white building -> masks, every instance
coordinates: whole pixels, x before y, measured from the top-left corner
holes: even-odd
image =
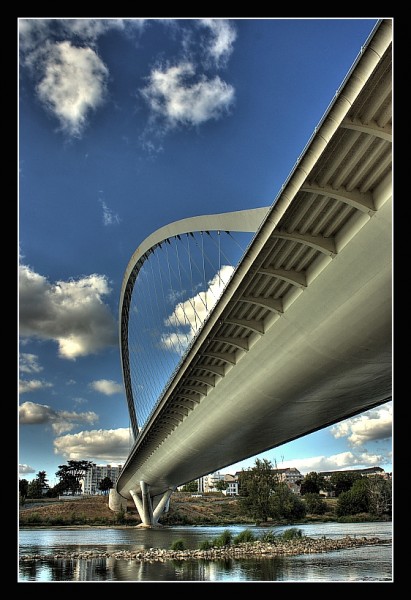
[[[239,488],[238,479],[237,475],[225,474],[224,480],[227,486],[226,490],[222,492],[227,496],[238,496],[239,494]]]
[[[89,470],[86,473],[84,477],[81,481],[83,494],[90,495],[103,494],[98,488],[100,482],[107,477],[111,480],[114,488],[116,484],[123,466],[121,465],[114,466],[109,464],[105,465],[97,465],[93,463]]]

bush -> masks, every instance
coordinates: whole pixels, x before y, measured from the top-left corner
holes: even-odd
[[[212,549],[213,545],[211,541],[206,539],[207,540],[202,541],[199,546],[199,550],[208,550]]]
[[[232,533],[228,530],[224,530],[221,534],[221,535],[214,539],[213,542],[213,546],[220,547],[230,546],[232,541]]]
[[[43,522],[43,520],[39,514],[37,513],[32,513],[34,514],[29,514],[25,520],[27,524],[38,524]]]
[[[281,536],[283,540],[288,541],[296,539],[300,539],[303,537],[302,534],[302,530],[297,528],[291,528],[289,529],[284,531]]]
[[[185,543],[184,540],[180,539],[178,539],[173,542],[171,546],[171,550],[177,551],[181,551],[186,549]]]
[[[270,530],[270,531],[265,532],[260,538],[261,541],[267,543],[273,543],[276,541],[277,537],[274,531]]]
[[[125,523],[127,519],[126,516],[126,512],[123,506],[121,505],[119,511],[115,513],[115,522],[120,525]]]
[[[256,538],[253,532],[249,529],[245,529],[236,536],[235,537],[233,541],[234,544],[238,544],[242,543],[253,542],[257,539]]]
[[[304,496],[304,500],[307,508],[307,512],[311,514],[322,515],[327,511],[327,505],[317,494],[309,493]]]

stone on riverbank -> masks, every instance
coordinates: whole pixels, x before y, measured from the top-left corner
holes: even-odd
[[[295,555],[330,552],[337,550],[369,545],[387,544],[391,543],[391,539],[356,537],[347,536],[339,539],[317,538],[311,538],[307,537],[286,541],[279,540],[272,543],[268,543],[259,541],[242,543],[237,545],[211,548],[207,550],[171,550],[152,548],[148,550],[133,551],[123,550],[110,553],[106,552],[102,553],[90,551],[49,555],[20,555],[19,560],[24,562],[36,560],[58,560],[83,559],[88,560],[92,559],[113,558],[120,560],[134,560],[139,562],[150,561],[180,560],[201,559],[209,560],[233,558],[268,558],[283,555]]]

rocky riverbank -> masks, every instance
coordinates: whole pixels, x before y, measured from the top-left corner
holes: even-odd
[[[391,540],[377,538],[355,537],[347,536],[339,539],[317,538],[304,538],[285,541],[277,541],[270,543],[258,541],[242,543],[234,545],[221,547],[214,547],[207,550],[173,550],[153,548],[146,550],[127,550],[111,552],[96,552],[88,551],[84,552],[62,553],[51,555],[20,555],[20,561],[72,559],[96,559],[109,558],[129,560],[134,560],[140,562],[149,562],[173,560],[178,560],[182,561],[196,559],[212,560],[234,558],[256,558],[261,557],[268,558],[283,555],[296,555],[316,553],[322,553],[368,545],[374,545],[391,543]]]

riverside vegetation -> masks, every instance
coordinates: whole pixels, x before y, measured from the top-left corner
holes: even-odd
[[[161,525],[212,525],[265,523],[269,525],[301,523],[315,521],[344,521],[391,520],[392,500],[392,482],[379,476],[363,477],[358,473],[335,473],[328,482],[316,472],[308,473],[300,483],[301,496],[294,494],[285,483],[279,480],[273,465],[269,460],[256,459],[254,467],[242,471],[239,475],[241,498],[226,497],[220,492],[199,496],[177,491],[173,496],[170,511],[162,516]],[[20,526],[38,525],[47,526],[70,525],[137,525],[140,520],[133,502],[128,502],[127,510],[116,513],[110,511],[106,496],[87,496],[70,499],[45,498],[39,495],[32,500],[32,506],[22,497],[20,516]],[[82,472],[79,467],[76,475],[65,475],[66,479],[61,485],[65,486],[74,478],[76,482]],[[320,490],[333,491],[338,498],[321,498]],[[42,470],[35,481],[41,487],[46,480],[46,473]],[[72,474],[73,465],[69,465],[68,470]],[[73,483],[71,490],[78,489]],[[59,473],[65,472],[62,465]]]
[[[132,501],[127,508],[127,512],[113,513],[108,506],[108,500],[106,496],[85,496],[75,500],[60,500],[56,499],[40,500],[27,500],[20,508],[20,527],[40,526],[44,527],[65,526],[136,526],[140,523],[140,519]],[[170,511],[163,516],[161,523],[166,526],[185,525],[212,525],[253,524],[262,522],[241,513],[238,499],[226,497],[219,493],[212,494],[194,499],[190,494],[180,492],[173,495],[170,507]],[[305,518],[276,520],[269,519],[265,522],[269,525],[318,522],[330,521],[345,522],[359,522],[379,520],[390,520],[388,516],[380,517],[365,512],[354,515],[342,516],[337,515],[337,499],[331,498],[323,501],[326,506],[326,510],[322,515],[307,513]]]

